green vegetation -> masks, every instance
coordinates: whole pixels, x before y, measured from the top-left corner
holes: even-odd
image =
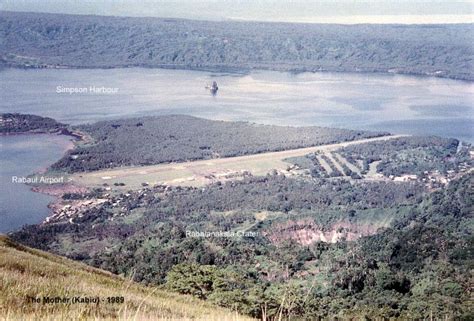
[[[162,285],[173,291],[190,295],[254,317],[308,319],[320,317],[425,318],[431,315],[441,318],[466,318],[471,310],[469,298],[470,270],[473,266],[472,240],[473,208],[472,186],[474,175],[468,174],[454,181],[445,189],[425,194],[422,186],[415,183],[370,182],[323,179],[306,180],[275,175],[257,177],[200,188],[190,188],[157,186],[110,197],[101,207],[90,209],[70,221],[66,219],[51,224],[27,227],[11,235],[15,240],[77,259],[120,275],[133,275],[134,280],[153,285]],[[220,237],[216,234],[206,237],[191,237],[188,232],[254,232],[249,236]],[[86,197],[104,197],[104,191],[96,190]],[[323,233],[325,240],[315,241]]]
[[[406,174],[413,174],[421,176],[426,172],[436,171],[445,174],[450,170],[459,170],[459,166],[470,164],[471,160],[469,155],[470,145],[464,145],[457,140],[437,137],[405,137],[383,142],[375,142],[372,144],[364,144],[349,146],[338,151],[351,162],[356,164],[358,160],[368,163],[375,161],[381,161],[377,167],[377,171],[387,176],[393,175],[398,176]]]
[[[312,154],[287,160],[300,168],[308,170],[313,177],[333,177],[343,175],[358,178],[359,174],[353,171],[344,163],[334,156],[336,153],[342,156],[345,160],[362,174],[367,174],[371,163],[377,162],[376,171],[387,177],[392,177],[406,175],[416,175],[419,179],[435,173],[445,176],[450,172],[464,171],[472,166],[473,162],[470,156],[471,146],[456,139],[452,139],[436,137],[409,136],[388,140],[359,144],[355,144],[339,149],[332,153],[334,159],[343,168],[343,174],[338,170],[333,162],[324,154],[319,156],[328,163],[332,170],[330,174],[323,168],[317,158],[318,154]]]
[[[82,68],[107,68],[136,66],[210,70],[219,71],[245,71],[251,69],[267,69],[298,72],[309,71],[384,72],[435,76],[473,80],[473,67],[472,24],[416,25],[347,25],[272,23],[224,21],[198,21],[175,19],[110,17],[8,12],[0,12],[0,38],[2,42],[0,49],[0,65],[38,68],[62,66]]]
[[[214,121],[181,115],[149,117],[100,122],[90,125],[83,125],[75,128],[92,136],[92,142],[77,147],[52,166],[52,168],[74,172],[90,171],[129,165],[151,165],[161,163],[228,157],[299,148],[385,135],[385,133],[347,130],[316,127],[290,127],[263,125],[241,122]]]
[[[230,311],[214,307],[203,301],[188,296],[176,295],[162,289],[147,287],[98,269],[57,256],[17,244],[4,236],[0,236],[0,320],[7,320],[163,320],[228,320],[237,321],[250,319]],[[101,298],[104,302],[87,304],[83,303],[71,304],[47,304],[32,302],[30,298],[39,298],[41,302],[44,297],[56,297],[73,299],[74,297]],[[114,298],[124,298],[124,303],[109,303],[107,297]]]
[[[25,114],[11,113],[4,113],[0,115],[0,134],[28,133],[38,133],[57,132],[64,129],[66,125],[60,123],[51,118]]]
[[[287,159],[297,165],[263,176],[242,175],[239,179],[196,187],[140,184],[132,191],[128,184],[119,182],[63,195],[57,211],[47,224],[28,226],[10,235],[14,241],[74,259],[113,273],[108,273],[18,245],[3,237],[0,244],[1,312],[11,319],[22,317],[33,319],[49,315],[64,319],[66,315],[78,318],[144,318],[225,320],[240,317],[210,305],[223,307],[251,317],[267,320],[310,320],[329,317],[378,319],[383,318],[418,319],[433,317],[441,319],[468,319],[473,308],[469,295],[472,282],[474,207],[471,147],[456,140],[433,137],[404,137],[348,146],[338,150],[328,149],[304,156]],[[103,122],[75,127],[88,137],[51,168],[57,170],[82,171],[127,165],[140,165],[242,155],[373,137],[384,134],[324,128],[263,126],[248,123],[211,121],[187,116],[165,116]],[[129,297],[124,309],[111,305],[48,305],[21,310],[26,296],[101,296]],[[43,121],[31,116],[15,115],[16,119],[26,119],[26,128]],[[413,175],[417,179],[392,181],[386,176]],[[375,166],[384,176],[367,181],[366,176],[375,176]],[[138,286],[126,277],[144,284]],[[440,183],[433,186],[427,178]],[[72,289],[67,284],[80,285]],[[164,290],[179,294],[166,294]]]

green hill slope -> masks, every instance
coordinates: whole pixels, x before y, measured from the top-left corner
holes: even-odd
[[[2,11],[0,15],[0,36],[2,43],[0,50],[0,65],[38,68],[61,66],[85,68],[136,67],[162,67],[188,69],[208,69],[216,71],[262,69],[285,71],[333,71],[394,72],[473,80],[472,56],[473,52],[472,37],[473,24],[415,25],[398,25],[370,24],[352,25],[273,23],[230,21],[195,21],[191,20],[133,17],[114,17],[16,12]]]
[[[19,245],[4,236],[0,236],[0,320],[108,320],[112,319],[129,320],[251,320],[233,312],[212,306],[204,302],[190,297],[167,293],[156,288],[146,287],[101,270],[57,256]],[[66,298],[70,301],[66,303],[45,303],[43,298]],[[80,301],[100,299],[98,303],[87,303],[75,302],[78,297]],[[115,301],[121,302],[123,297],[124,303],[111,303]],[[38,302],[34,302],[32,298],[36,298]]]

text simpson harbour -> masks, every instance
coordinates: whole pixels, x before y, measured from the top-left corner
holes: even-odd
[[[115,87],[95,86],[92,85],[87,87],[68,87],[60,85],[59,85],[57,86],[56,87],[56,93],[61,94],[115,94],[119,92],[119,88]]]

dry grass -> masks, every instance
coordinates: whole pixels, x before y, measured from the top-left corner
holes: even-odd
[[[202,301],[186,296],[169,293],[156,288],[146,287],[101,270],[57,256],[22,246],[13,242],[6,237],[0,235],[0,320],[159,320],[206,320],[241,321],[250,319],[234,312],[212,306]],[[99,297],[105,301],[98,304],[54,304],[32,303],[27,297],[41,298],[46,297],[63,297],[72,298],[77,296],[84,297]],[[106,297],[125,297],[125,304],[114,304],[106,302]]]

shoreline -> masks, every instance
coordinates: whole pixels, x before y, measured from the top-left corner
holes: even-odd
[[[77,140],[78,141],[80,141],[84,139],[84,134],[80,132],[76,131],[71,131],[65,128],[63,128],[56,130],[52,131],[42,130],[24,131],[14,132],[0,132],[0,136],[12,136],[33,135],[43,134],[50,135],[54,135],[61,136],[59,135],[69,136]]]
[[[49,210],[48,215],[44,218],[40,224],[44,224],[49,223],[55,220],[61,214],[61,210],[67,205],[63,204],[63,195],[70,193],[79,193],[83,194],[88,192],[88,188],[75,185],[71,183],[61,183],[63,184],[46,185],[36,186],[32,186],[30,189],[32,192],[39,193],[50,196],[55,199],[46,206]],[[75,202],[70,200],[69,204],[70,206]]]
[[[31,192],[38,193],[52,197],[53,197],[53,200],[47,204],[48,214],[37,224],[42,224],[50,220],[57,215],[58,210],[62,207],[62,196],[68,193],[85,193],[89,190],[86,187],[78,186],[70,182],[65,183],[46,185],[26,184]],[[43,130],[28,131],[20,132],[0,133],[0,136],[8,137],[34,135],[68,136],[69,138],[65,144],[60,146],[63,152],[61,157],[63,157],[68,151],[73,150],[78,142],[87,141],[86,135],[78,131],[71,131],[65,128],[61,128],[53,131]],[[39,168],[28,176],[47,173],[52,163]],[[15,229],[7,233],[13,232],[19,229]]]
[[[62,197],[68,193],[86,193],[89,188],[75,185],[71,182],[66,183],[47,185],[31,185],[27,184],[32,192],[50,196],[54,198],[47,206],[49,213],[40,224],[48,222],[58,215],[58,211],[61,209]],[[84,133],[66,130],[66,134],[62,128],[55,134],[59,136],[62,135],[72,137],[67,144],[64,150],[62,157],[69,151],[74,149],[79,141],[86,141]],[[52,164],[48,164],[47,167],[39,169],[40,170],[34,172],[33,175],[46,173]]]
[[[220,66],[216,65],[202,66],[192,66],[177,64],[159,64],[155,65],[139,64],[130,64],[111,66],[75,66],[53,65],[27,66],[15,64],[4,63],[0,65],[0,71],[8,69],[33,70],[41,69],[50,70],[99,70],[122,69],[134,69],[132,68],[175,70],[208,72],[213,73],[226,73],[243,75],[247,75],[253,72],[266,71],[271,71],[275,72],[288,73],[296,75],[304,73],[345,73],[359,75],[399,76],[418,77],[428,79],[443,79],[470,83],[474,83],[474,75],[470,77],[454,76],[445,76],[436,72],[406,72],[401,70],[383,69],[368,69],[356,68],[356,70],[349,70],[334,68],[327,68],[319,67],[305,68],[288,66],[274,67],[265,65],[249,66]]]

